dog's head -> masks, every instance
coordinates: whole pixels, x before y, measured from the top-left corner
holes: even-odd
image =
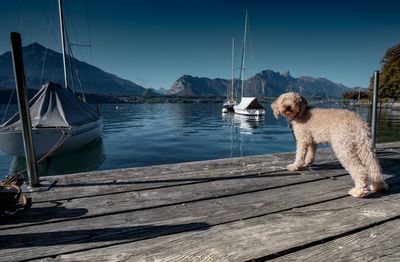
[[[281,115],[291,120],[301,116],[305,113],[308,104],[306,100],[306,99],[299,94],[294,92],[290,92],[280,95],[271,105],[272,109],[275,117],[277,118]]]

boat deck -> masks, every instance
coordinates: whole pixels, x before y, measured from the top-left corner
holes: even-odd
[[[51,261],[260,261],[268,260],[279,261],[372,261],[400,261],[400,238],[398,234],[400,225],[400,142],[378,145],[377,153],[391,190],[382,194],[375,193],[364,199],[357,199],[346,194],[354,183],[328,148],[318,150],[316,162],[311,168],[296,172],[288,172],[284,167],[293,160],[294,153],[276,154],[116,170],[91,172],[57,177],[58,183],[49,191],[31,194],[33,205],[14,220],[0,223],[0,261],[38,260]]]

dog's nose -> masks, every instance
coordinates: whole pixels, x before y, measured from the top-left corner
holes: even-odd
[[[290,111],[291,110],[291,106],[285,106],[285,111]]]

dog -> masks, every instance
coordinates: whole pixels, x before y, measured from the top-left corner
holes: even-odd
[[[342,109],[325,109],[314,107],[309,107],[306,99],[298,93],[292,92],[281,94],[271,105],[274,115],[277,119],[281,114],[288,119],[291,123],[296,141],[296,152],[295,161],[287,166],[288,171],[295,171],[312,164],[314,160],[317,144],[330,144],[339,161],[345,169],[351,176],[355,184],[354,188],[350,189],[349,194],[358,198],[368,196],[369,190],[378,192],[388,189],[381,172],[381,167],[376,157],[374,148],[370,133],[367,125],[356,113]]]

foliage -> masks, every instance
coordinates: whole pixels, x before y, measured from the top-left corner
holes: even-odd
[[[379,76],[379,85],[378,94],[379,98],[393,98],[397,100],[400,99],[400,44],[392,47],[387,50],[385,55],[381,63],[382,65]],[[369,93],[372,94],[373,90],[374,80],[372,76],[371,78],[369,88]]]

